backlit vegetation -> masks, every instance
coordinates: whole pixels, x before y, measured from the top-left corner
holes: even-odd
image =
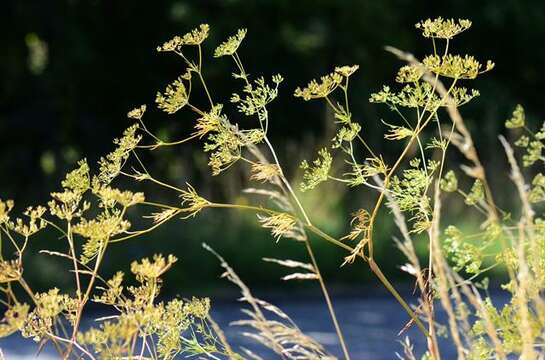
[[[473,140],[459,109],[481,95],[468,84],[494,67],[494,63],[451,52],[455,38],[472,26],[470,21],[437,19],[419,22],[416,27],[430,44],[431,53],[421,60],[396,48],[387,48],[404,62],[390,83],[373,92],[368,101],[389,108],[398,120],[356,122],[350,107],[350,78],[360,75],[358,65],[343,65],[293,91],[304,102],[320,102],[331,109],[337,130],[329,145],[317,150],[315,158],[302,162],[302,183],[296,184],[287,176],[268,135],[275,123],[268,108],[282,90],[283,76],[275,75],[270,78],[249,75],[242,59],[246,29],[240,29],[217,47],[212,56],[232,63],[238,86],[229,99],[216,99],[205,77],[202,46],[211,29],[205,24],[156,48],[158,52],[179,57],[187,70],[155,95],[156,106],[170,116],[193,122],[195,131],[174,141],[163,141],[146,121],[146,105],[138,106],[127,114],[133,123],[114,144],[116,150],[101,158],[94,172],[85,159],[67,175],[46,206],[31,206],[18,217],[10,200],[0,201],[0,288],[5,311],[0,324],[0,337],[18,332],[42,345],[51,344],[63,358],[107,359],[196,357],[218,359],[260,359],[259,354],[244,348],[234,348],[209,313],[213,302],[206,298],[159,300],[163,276],[177,261],[175,256],[156,255],[130,263],[130,277],[121,271],[106,279],[100,268],[110,246],[130,246],[133,241],[145,241],[145,235],[168,221],[198,216],[202,210],[251,212],[275,241],[296,241],[306,252],[307,260],[263,259],[289,270],[283,281],[314,281],[323,294],[344,358],[351,357],[312,244],[322,240],[347,251],[337,262],[344,267],[362,261],[407,314],[407,326],[415,326],[428,345],[425,354],[414,354],[410,339],[404,339],[400,358],[441,359],[440,336],[448,336],[460,359],[542,358],[545,324],[545,220],[540,217],[538,204],[545,201],[545,177],[542,173],[545,129],[528,129],[523,106],[518,106],[504,125],[519,136],[512,147],[504,137],[499,138],[511,170],[510,178],[521,202],[512,211],[499,208]],[[174,146],[190,146],[193,142],[201,145],[213,176],[225,175],[233,165],[245,168],[253,203],[224,203],[203,197],[193,185],[180,188],[155,177],[141,160],[141,153]],[[304,334],[282,309],[255,297],[234,270],[208,244],[203,246],[220,261],[226,279],[239,288],[245,305],[244,317],[233,324],[244,328],[244,334],[283,359],[327,359],[334,358],[319,342]],[[339,182],[354,191],[364,191],[374,200],[371,208],[349,209],[351,230],[348,234],[327,234],[312,222],[312,210],[300,200],[300,192],[318,191],[324,182]],[[37,293],[25,279],[24,270],[28,242],[37,240],[44,228],[52,228],[66,244],[64,251],[41,250],[41,256],[57,257],[71,267],[75,291],[56,289]],[[401,267],[412,276],[420,295],[412,305],[402,297],[382,271],[374,250],[377,218],[384,207],[400,232],[391,235],[408,262]],[[445,200],[464,203],[466,213],[481,219],[479,227],[470,233],[442,220],[448,212],[441,206]],[[158,203],[143,194],[115,187],[118,177],[150,183],[174,193],[169,203]],[[384,140],[399,148],[399,156],[390,162],[368,144],[362,127],[384,127]],[[511,295],[507,304],[497,305],[487,294],[488,272],[497,266],[505,269],[509,278],[501,287]],[[91,301],[111,308],[115,315],[98,319],[90,329],[80,327]],[[146,208],[149,227],[136,230],[131,224],[132,208]],[[458,151],[464,158],[462,166],[447,163],[447,151]],[[193,103],[191,94],[201,90],[208,103],[205,107]],[[427,258],[418,257],[415,243],[426,243]],[[440,325],[435,317],[439,310],[447,312],[447,322]],[[529,181],[524,178],[523,169],[531,167],[535,175]]]

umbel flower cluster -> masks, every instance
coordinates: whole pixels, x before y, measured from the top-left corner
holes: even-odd
[[[240,289],[244,317],[231,325],[243,327],[241,334],[257,344],[256,349],[234,347],[209,312],[213,303],[207,298],[177,298],[168,300],[161,297],[162,278],[177,262],[176,256],[155,255],[130,263],[131,282],[123,272],[103,275],[101,265],[112,247],[142,237],[169,221],[197,216],[205,209],[228,209],[256,214],[256,224],[270,232],[274,241],[294,241],[307,259],[263,258],[289,272],[281,280],[311,282],[321,291],[340,346],[336,352],[346,359],[352,358],[347,344],[314,249],[315,241],[324,241],[347,252],[338,261],[340,267],[362,262],[407,313],[407,327],[415,327],[426,349],[415,349],[407,336],[397,357],[405,359],[441,359],[444,352],[439,337],[445,336],[460,359],[540,359],[544,357],[545,317],[545,220],[539,206],[545,199],[545,174],[540,172],[545,161],[545,127],[532,131],[523,106],[518,105],[504,125],[517,137],[513,148],[504,137],[499,137],[519,200],[510,211],[498,207],[484,166],[459,108],[479,97],[479,91],[466,86],[494,66],[491,61],[481,62],[471,55],[451,53],[454,39],[472,26],[469,20],[439,19],[421,21],[416,26],[434,51],[420,60],[402,50],[387,48],[404,62],[394,76],[394,82],[369,95],[369,102],[387,106],[394,116],[387,121],[361,122],[351,113],[349,84],[358,75],[359,65],[333,66],[333,71],[294,90],[294,96],[327,107],[336,131],[312,160],[302,160],[300,180],[289,178],[269,137],[269,126],[276,126],[269,110],[280,94],[283,76],[250,77],[240,55],[247,32],[242,28],[217,47],[211,56],[233,62],[233,76],[240,86],[225,101],[217,98],[205,79],[202,45],[211,31],[207,23],[167,41],[156,50],[179,57],[187,69],[155,97],[158,110],[192,123],[195,130],[175,141],[162,140],[145,121],[147,105],[138,106],[126,114],[134,122],[115,143],[115,149],[98,161],[96,174],[85,159],[67,174],[46,206],[31,206],[18,218],[13,200],[0,200],[0,291],[4,311],[0,324],[0,337],[18,333],[35,340],[39,349],[48,344],[64,359],[163,359],[186,358],[229,359],[261,359],[274,357],[284,359],[336,359],[323,344],[303,333],[285,312],[267,301],[256,298],[234,270],[208,244],[202,246],[219,260],[223,277]],[[244,203],[217,202],[204,197],[189,183],[183,188],[152,176],[138,154],[174,146],[188,146],[199,141],[213,176],[220,176],[237,165],[249,183]],[[313,222],[313,208],[306,204],[300,193],[325,190],[329,183],[348,187],[346,191],[363,193],[369,205],[347,211],[347,234],[330,235]],[[73,278],[73,288],[35,291],[25,278],[25,261],[29,242],[47,232],[55,232],[65,245],[63,250],[43,250],[36,256],[51,256],[62,262]],[[416,296],[409,301],[401,295],[380,268],[381,259],[374,252],[377,217],[395,223],[399,231],[390,235],[408,261],[400,267],[414,278]],[[117,178],[147,183],[177,193],[166,203],[150,200],[142,193],[117,188]],[[364,125],[382,128],[385,139],[400,155],[387,160],[365,139]],[[509,299],[503,304],[494,303],[487,291],[491,269],[503,269],[507,280],[501,285]],[[97,319],[89,329],[80,328],[91,302],[110,308],[114,315]],[[481,220],[473,229],[448,223],[456,201],[470,217]],[[133,227],[132,215],[145,212],[141,230]],[[462,165],[447,162],[449,150],[459,152]],[[201,89],[207,104],[193,102],[193,89]],[[533,178],[528,182],[523,175],[524,168],[530,168]]]

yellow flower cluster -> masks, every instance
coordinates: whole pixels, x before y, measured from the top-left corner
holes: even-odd
[[[9,214],[10,212],[13,208],[14,204],[13,200],[2,201],[0,198],[0,224],[7,223],[9,220]]]
[[[18,280],[21,275],[21,271],[19,262],[15,260],[10,261],[4,260],[0,260],[0,283],[6,283]]]
[[[334,71],[331,73],[321,77],[319,82],[314,79],[309,82],[305,88],[297,88],[294,93],[294,97],[301,97],[306,101],[313,99],[324,98],[326,97],[341,85],[343,79],[347,79],[359,69],[359,65],[354,65],[352,66],[346,66],[336,67]]]
[[[146,105],[140,105],[142,106],[133,109],[127,113],[127,117],[130,118],[138,120],[142,119],[143,116],[146,110]]]
[[[145,198],[144,194],[140,192],[134,193],[130,191],[124,191],[104,185],[99,185],[98,182],[94,188],[93,187],[93,192],[99,197],[101,201],[103,206],[107,208],[111,208],[118,204],[124,207],[128,207],[144,202]]]
[[[161,52],[172,51],[180,51],[182,46],[190,45],[196,46],[201,44],[208,37],[210,28],[208,24],[202,24],[197,28],[196,28],[180,37],[181,36],[176,36],[162,45],[157,47],[157,51]]]
[[[343,79],[342,75],[336,72],[320,77],[320,82],[314,79],[309,82],[306,87],[302,88],[302,89],[298,87],[294,92],[294,96],[303,98],[306,101],[313,99],[325,98],[336,89],[341,83]]]
[[[525,120],[525,112],[523,107],[519,104],[518,104],[512,114],[511,118],[505,122],[505,126],[508,128],[519,128],[525,126],[526,121]]]
[[[214,52],[214,57],[229,56],[233,55],[236,52],[246,35],[247,31],[246,29],[239,29],[236,34],[230,37],[224,42],[217,47]]]
[[[421,30],[424,37],[435,38],[450,39],[462,32],[470,28],[472,24],[470,20],[464,19],[455,20],[453,19],[444,19],[439,17],[433,20],[429,19],[420,22],[415,25],[417,29]]]
[[[319,157],[310,164],[305,160],[301,163],[300,167],[304,170],[303,181],[300,186],[301,191],[305,191],[313,189],[319,184],[327,180],[332,163],[333,159],[330,153],[326,148],[322,148],[318,153]]]
[[[493,69],[494,65],[495,64],[488,60],[484,71],[480,70],[482,66],[473,56],[466,55],[464,56],[447,54],[441,57],[437,55],[430,55],[424,58],[423,61],[424,65],[432,72],[442,76],[457,79],[474,79],[481,73]]]
[[[154,255],[152,260],[145,258],[139,262],[135,261],[131,263],[131,271],[141,283],[145,279],[157,279],[163,275],[177,260],[176,256],[170,255],[166,258],[159,254]]]
[[[422,66],[412,65],[405,65],[400,68],[398,72],[395,80],[400,83],[413,83],[419,81],[422,76],[424,72],[424,68]]]
[[[155,101],[160,109],[164,111],[169,114],[173,114],[175,113],[186,105],[190,99],[183,81],[183,77],[181,76],[172,83],[173,84],[168,84],[164,92],[165,93],[157,92]]]

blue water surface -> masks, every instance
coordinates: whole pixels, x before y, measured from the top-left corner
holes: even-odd
[[[335,307],[352,359],[357,360],[361,359],[386,360],[397,359],[396,352],[402,354],[403,350],[400,343],[407,335],[413,344],[415,352],[419,357],[425,352],[426,346],[425,340],[416,327],[412,326],[401,334],[409,319],[407,315],[393,298],[387,294],[372,295],[336,294],[334,298]],[[306,334],[315,338],[332,354],[342,359],[342,353],[326,306],[321,298],[308,296],[295,296],[291,297],[275,295],[265,298],[285,311]],[[214,302],[212,308],[213,317],[225,331],[227,337],[235,350],[242,346],[254,350],[265,359],[275,359],[279,357],[262,349],[255,342],[241,334],[243,327],[229,326],[231,322],[246,317],[240,311],[241,303],[223,300]],[[0,340],[0,345],[6,360],[36,359],[36,343],[17,334]],[[456,359],[455,349],[450,345],[448,339],[440,339],[441,353],[443,359]],[[49,346],[38,355],[38,359],[57,359],[57,356]],[[438,312],[437,321],[446,325],[446,315],[437,305]],[[493,296],[495,302],[505,302],[505,295],[498,293]],[[403,294],[408,299],[412,298],[416,304],[415,298],[410,294]],[[92,323],[93,319],[86,319],[87,326]]]

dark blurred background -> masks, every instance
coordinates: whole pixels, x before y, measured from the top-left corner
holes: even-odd
[[[271,105],[271,138],[288,173],[296,181],[301,176],[297,166],[303,158],[312,158],[315,151],[332,137],[333,125],[324,105],[318,102],[305,103],[292,97],[293,88],[330,71],[335,65],[360,64],[360,69],[351,82],[352,111],[363,126],[364,137],[388,157],[399,153],[399,144],[385,143],[381,137],[385,129],[380,120],[394,118],[385,108],[368,103],[369,94],[392,82],[400,62],[382,49],[389,44],[422,56],[430,51],[430,45],[413,27],[417,21],[430,17],[467,18],[473,21],[472,29],[454,40],[453,51],[495,61],[496,69],[470,84],[481,91],[482,96],[463,109],[463,114],[478,141],[478,148],[497,189],[507,171],[497,138],[516,103],[525,105],[530,122],[535,128],[544,120],[542,74],[545,59],[545,2],[512,0],[465,0],[436,2],[404,0],[358,1],[283,0],[165,1],[64,0],[46,1],[4,0],[0,16],[0,199],[14,198],[19,211],[28,205],[47,202],[49,192],[58,190],[61,177],[85,156],[91,164],[114,148],[111,141],[130,125],[125,113],[137,105],[148,104],[147,125],[166,138],[179,139],[190,132],[195,116],[182,111],[171,117],[154,108],[154,94],[184,71],[184,66],[174,55],[156,53],[155,47],[175,35],[181,35],[203,22],[211,24],[211,35],[205,43],[205,73],[216,99],[226,103],[231,92],[241,90],[230,75],[233,69],[229,58],[212,59],[212,49],[239,28],[248,27],[248,35],[240,50],[247,71],[254,76],[281,73],[285,79],[278,99]],[[174,221],[145,238],[112,247],[104,271],[107,277],[114,267],[125,267],[134,259],[158,252],[175,254],[181,259],[166,282],[167,290],[216,288],[219,272],[216,261],[199,246],[204,240],[217,249],[251,286],[274,287],[280,284],[277,266],[260,262],[261,256],[305,259],[304,247],[285,239],[276,244],[266,231],[257,226],[254,216],[209,210],[188,221]],[[241,196],[245,169],[240,166],[212,179],[201,148],[195,143],[144,155],[154,175],[181,186],[188,180],[204,195],[215,200],[246,201]],[[356,195],[341,187],[327,185],[303,196],[317,224],[337,236],[347,232],[349,213],[373,201],[375,194],[365,190]],[[317,240],[317,254],[328,282],[341,286],[375,281],[363,264],[339,268],[344,253]],[[41,255],[27,258],[27,270],[40,286],[68,284],[71,278],[60,261]],[[403,279],[397,266],[405,261],[391,240],[396,231],[388,221],[378,223],[379,245],[377,257],[391,275]],[[33,238],[33,249],[63,247],[63,241],[49,236]],[[177,197],[152,189],[146,190],[148,198],[177,203]],[[453,204],[451,208],[458,222],[468,223],[471,216]],[[508,205],[511,197],[505,196],[499,204]]]

